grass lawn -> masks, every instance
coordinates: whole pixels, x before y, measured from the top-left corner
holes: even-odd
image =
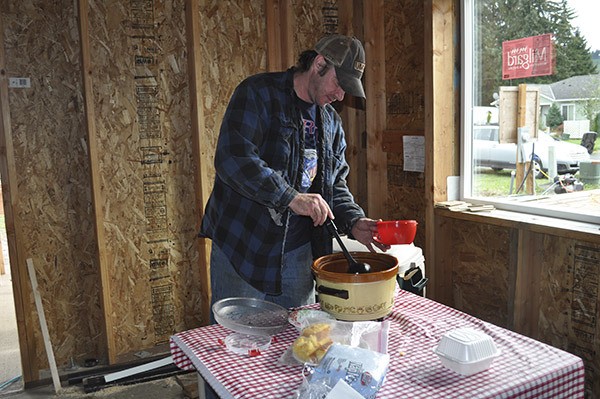
[[[495,171],[490,168],[475,168],[476,177],[473,182],[473,194],[477,196],[487,197],[494,196],[506,196],[511,194],[511,170],[506,169],[499,171]],[[547,178],[535,179],[535,193],[540,196],[553,184],[553,180]],[[596,184],[584,184],[584,190],[599,189],[600,185]],[[600,137],[594,142],[594,154],[600,152]],[[567,139],[562,141],[578,144],[581,144],[581,139]],[[513,182],[512,193],[515,193],[520,182]],[[548,194],[554,194],[554,187],[547,193]],[[521,188],[520,194],[524,194],[524,188]],[[575,178],[579,177],[576,173]]]
[[[599,151],[600,151],[600,137],[597,137],[597,138],[594,143],[594,148],[593,153]],[[565,139],[561,141],[563,141],[579,145],[581,144],[581,139]]]
[[[511,170],[494,171],[490,168],[476,168],[477,175],[473,182],[473,191],[474,195],[483,197],[496,196],[507,196],[510,194],[511,182]],[[535,194],[541,195],[553,184],[553,180],[545,178],[541,179],[535,179]],[[584,184],[584,190],[599,189],[600,185],[596,184]],[[512,194],[516,192],[519,183],[515,181],[513,184]],[[546,193],[551,195],[555,193],[553,187],[550,191]],[[520,194],[524,194],[524,188],[521,188]]]

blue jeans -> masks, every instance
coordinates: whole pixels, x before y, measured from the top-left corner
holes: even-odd
[[[284,254],[282,270],[282,295],[269,295],[254,288],[238,275],[230,261],[220,249],[213,242],[211,253],[211,271],[210,269],[212,294],[211,305],[211,323],[215,323],[212,311],[212,304],[221,299],[232,297],[248,297],[260,299],[275,303],[285,308],[292,308],[314,303],[316,299],[315,294],[313,275],[311,270],[312,260],[312,252],[310,243]]]
[[[315,295],[314,282],[311,269],[312,261],[312,252],[310,243],[284,254],[282,270],[282,295],[268,295],[254,288],[238,275],[230,261],[220,249],[213,242],[210,262],[211,285],[212,293],[210,319],[211,323],[215,323],[212,306],[218,300],[231,297],[250,297],[269,301],[277,304],[285,308],[292,308],[314,303],[316,299]],[[210,385],[206,383],[205,390],[205,399],[219,398]]]

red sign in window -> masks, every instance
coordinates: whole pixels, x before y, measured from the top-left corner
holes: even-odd
[[[553,74],[554,64],[552,34],[545,34],[543,35],[535,36],[503,42],[502,47],[502,76],[503,80],[548,75]]]

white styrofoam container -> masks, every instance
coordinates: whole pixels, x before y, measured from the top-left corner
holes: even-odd
[[[490,367],[494,359],[500,354],[500,350],[496,346],[490,336],[481,331],[467,327],[451,330],[442,336],[438,345],[434,350],[445,367],[462,375],[471,375],[485,370]]]

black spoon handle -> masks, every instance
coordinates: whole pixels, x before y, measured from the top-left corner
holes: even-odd
[[[363,263],[358,263],[351,255],[342,241],[336,226],[332,220],[328,218],[325,224],[331,234],[335,236],[348,262],[348,273],[354,274],[365,273],[370,272],[370,265]]]
[[[336,226],[332,220],[328,218],[325,224],[331,234],[335,237],[339,244],[347,259],[353,263],[357,263],[356,262],[352,256],[351,256],[343,242],[340,236]]]

